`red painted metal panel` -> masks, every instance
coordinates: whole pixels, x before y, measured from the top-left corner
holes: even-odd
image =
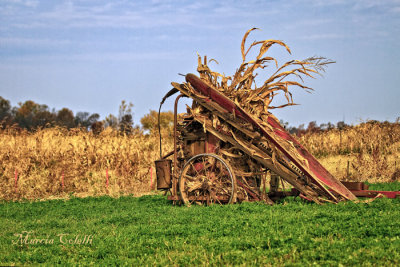
[[[286,157],[316,184],[329,195],[334,198],[331,193],[325,186],[330,188],[336,193],[350,200],[355,200],[356,196],[349,191],[340,181],[336,179],[295,139],[271,116],[268,119],[267,123],[273,128],[274,134],[284,139],[293,143],[298,153],[307,159],[309,167],[295,159],[279,142],[278,139],[273,136],[269,133],[243,109],[235,104],[233,101],[221,93],[209,86],[194,74],[186,74],[186,81],[192,85],[194,89],[210,99],[210,101],[215,101],[228,112],[232,113],[236,116],[247,121],[260,130],[266,138],[274,144]]]
[[[322,183],[341,195],[349,199],[355,199],[354,195],[338,180],[331,175],[319,162],[314,156],[310,153],[292,136],[282,127],[280,123],[276,121],[274,117],[268,117],[268,122],[273,128],[275,134],[288,141],[292,142],[296,149],[298,153],[308,161],[309,168],[311,173],[315,175]],[[303,171],[303,172],[308,173],[303,166],[298,166],[297,164],[295,165]]]
[[[366,190],[352,190],[351,192],[358,197],[375,197],[379,194],[383,195],[388,198],[394,199],[395,198],[400,198],[400,191],[384,191]]]
[[[207,138],[205,143],[206,149],[206,153],[215,153],[217,149],[217,143],[219,140],[219,139],[210,133],[207,133]]]

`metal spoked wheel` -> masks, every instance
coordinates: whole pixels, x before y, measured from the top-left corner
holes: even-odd
[[[194,203],[201,204],[205,204],[209,205],[213,203],[223,204],[226,203],[234,203],[236,200],[236,178],[229,164],[220,157],[214,154],[199,154],[189,159],[183,167],[179,180],[179,190],[184,204],[189,206]]]

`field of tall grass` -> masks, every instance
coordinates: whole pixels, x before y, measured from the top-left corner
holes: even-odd
[[[312,154],[316,156],[325,167],[336,177],[342,180],[379,182],[395,181],[400,179],[400,123],[369,121],[354,126],[350,126],[339,129],[335,128],[327,131],[310,131],[300,137],[299,140]]]
[[[48,128],[34,132],[24,131],[20,132],[13,129],[3,130],[0,134],[0,182],[1,186],[0,193],[0,199],[25,199],[48,198],[53,196],[64,197],[72,194],[76,196],[94,196],[107,194],[115,196],[127,194],[140,194],[151,190],[151,175],[155,180],[155,171],[152,162],[159,157],[158,144],[158,139],[140,133],[133,135],[125,135],[109,128],[97,135],[78,129]],[[164,147],[171,150],[172,142],[167,142]]]
[[[0,131],[0,199],[32,199],[75,196],[90,196],[107,195],[116,196],[130,194],[143,194],[152,190],[152,179],[154,185],[155,173],[153,161],[159,158],[159,143],[158,135],[146,134],[141,132],[131,135],[125,135],[109,128],[97,135],[90,132],[77,129],[51,128],[39,130],[35,132],[22,131],[10,128]],[[340,130],[334,129],[327,131],[306,133],[298,139],[307,147],[336,178],[343,180],[378,182],[400,181],[400,123],[364,123],[359,125]],[[169,132],[163,132],[163,149],[165,153],[172,150],[173,143]]]

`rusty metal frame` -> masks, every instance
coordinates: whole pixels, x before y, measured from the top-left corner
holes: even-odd
[[[174,146],[173,155],[174,153],[173,166],[172,185],[172,195],[175,196],[177,195],[177,184],[178,180],[177,165],[177,113],[178,103],[181,97],[187,97],[183,94],[181,94],[176,97],[174,105],[174,131],[173,135],[174,139]]]
[[[178,147],[178,135],[182,131],[192,133],[192,128],[180,128],[178,133],[178,102],[183,97],[188,97],[229,125],[238,131],[239,135],[231,131],[227,132],[216,127],[206,116],[188,111],[192,120],[202,124],[206,135],[204,143],[205,153],[219,153],[218,140],[228,143],[248,156],[255,162],[279,175],[283,179],[294,187],[291,192],[279,191],[270,192],[265,196],[275,200],[288,196],[298,196],[317,203],[330,202],[336,203],[346,199],[355,200],[359,197],[378,197],[382,195],[391,198],[400,198],[400,192],[378,191],[369,190],[364,183],[342,183],[329,174],[319,162],[294,139],[283,128],[273,116],[269,117],[263,124],[217,90],[201,81],[198,77],[188,74],[186,78],[189,86],[183,84],[171,83],[177,91],[182,92],[176,97],[174,105],[173,150],[162,158],[173,155],[172,186],[170,200],[184,202],[178,191],[179,178],[180,174],[178,168],[178,151],[192,144],[184,139],[186,135],[182,135],[184,143]],[[268,154],[270,150],[265,150],[265,143],[271,143],[285,156],[285,160],[279,159],[273,161],[273,156]],[[265,198],[238,180],[236,182],[247,194],[253,200],[258,201]],[[309,165],[303,163],[290,153],[299,153],[308,161]],[[291,142],[295,145],[289,149],[282,145],[286,141]],[[249,128],[242,126],[239,122],[249,123]],[[186,151],[181,151],[186,159]],[[298,167],[293,169],[290,164]],[[221,147],[221,152],[226,147]],[[247,139],[239,136],[249,137]],[[191,152],[196,154],[199,152]]]

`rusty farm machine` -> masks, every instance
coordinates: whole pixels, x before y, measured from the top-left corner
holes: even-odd
[[[254,70],[258,67],[264,67],[263,63],[277,60],[263,55],[270,46],[277,44],[283,46],[290,52],[289,48],[282,42],[273,40],[254,42],[246,52],[244,45],[251,28],[245,35],[242,42],[243,63],[233,77],[226,77],[208,69],[206,57],[203,64],[200,56],[198,69],[200,77],[193,74],[185,75],[186,83],[172,83],[173,87],[162,100],[160,107],[168,97],[176,93],[181,93],[176,97],[174,111],[174,150],[162,156],[162,143],[160,135],[160,159],[156,161],[157,188],[171,193],[168,199],[188,205],[194,204],[231,203],[246,201],[264,201],[271,204],[280,199],[289,196],[298,196],[304,199],[318,203],[330,202],[335,203],[348,200],[357,200],[357,196],[372,197],[383,195],[393,198],[400,196],[400,192],[370,191],[364,183],[350,182],[342,182],[334,177],[292,136],[282,126],[276,117],[269,112],[270,103],[277,91],[284,91],[290,106],[292,97],[287,88],[290,84],[309,89],[300,83],[282,80],[288,76],[313,73],[325,63],[319,58],[313,58],[303,61],[290,61],[277,70],[290,66],[297,67],[274,73],[261,87],[251,88],[255,77]],[[187,113],[177,114],[178,101],[185,96],[193,100],[191,107],[187,106]],[[261,45],[260,51],[255,61],[246,62],[245,58],[249,50],[255,45]],[[217,82],[217,78],[222,78],[222,82]],[[226,81],[230,79],[231,85]]]

